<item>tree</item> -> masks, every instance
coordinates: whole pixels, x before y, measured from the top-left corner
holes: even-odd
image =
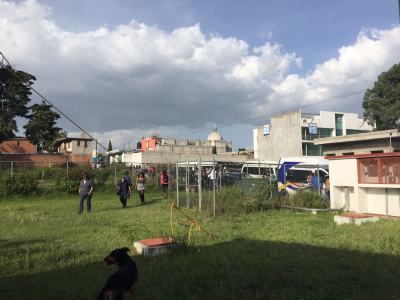
[[[51,110],[52,106],[47,104],[44,101],[40,104],[35,104],[30,108],[31,112],[28,116],[27,114],[28,123],[24,127],[26,131],[25,134],[30,141],[37,146],[39,150],[44,150],[48,152],[53,152],[54,148],[53,145],[56,140],[60,138],[66,137],[66,133],[60,128],[55,126],[57,120],[61,117],[58,113]]]
[[[109,140],[108,147],[107,151],[110,152],[112,151],[112,145],[111,140]]]
[[[400,128],[400,63],[394,65],[387,71],[380,74],[377,80],[374,84],[373,88],[367,90],[364,96],[363,106],[364,110],[364,119],[371,125],[376,124],[378,130],[383,130],[387,129]]]
[[[33,75],[20,71],[14,71],[9,67],[0,67],[0,135],[0,142],[10,138],[15,137],[15,132],[18,132],[16,117],[26,117],[29,110],[28,104],[30,101],[31,92],[29,87],[36,79]]]

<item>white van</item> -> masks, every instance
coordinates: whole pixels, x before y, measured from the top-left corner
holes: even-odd
[[[246,161],[243,165],[241,171],[242,174],[248,174],[250,177],[255,178],[269,178],[271,175],[276,176],[277,162],[271,161]]]
[[[287,157],[281,158],[279,162],[278,173],[278,191],[283,194],[289,193],[290,194],[296,193],[298,190],[310,188],[309,178],[312,172],[318,173],[316,172],[319,171],[319,177],[321,181],[327,175],[329,175],[329,162],[322,156],[309,156],[305,157]]]

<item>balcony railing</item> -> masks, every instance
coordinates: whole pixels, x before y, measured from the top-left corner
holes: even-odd
[[[400,184],[400,155],[395,157],[388,157],[366,158],[358,158],[358,175],[359,183],[384,184]]]

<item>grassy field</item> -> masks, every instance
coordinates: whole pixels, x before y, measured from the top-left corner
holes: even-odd
[[[136,291],[137,299],[400,299],[400,221],[382,220],[375,224],[335,226],[332,213],[311,214],[279,210],[232,216],[224,215],[214,219],[208,215],[190,211],[206,229],[214,233],[211,239],[196,233],[193,245],[180,248],[170,254],[158,257],[135,257],[139,269],[140,277]],[[109,274],[113,272],[115,267],[106,266],[102,261],[103,257],[116,247],[131,246],[135,240],[157,236],[170,236],[169,217],[169,203],[155,193],[148,195],[148,204],[140,207],[138,197],[131,198],[128,209],[121,209],[116,194],[98,193],[93,197],[93,213],[77,215],[79,197],[70,195],[50,196],[39,196],[26,199],[15,199],[0,200],[0,299],[94,299]],[[177,226],[180,237],[184,236],[186,228]]]

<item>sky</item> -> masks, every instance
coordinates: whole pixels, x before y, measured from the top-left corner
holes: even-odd
[[[233,141],[233,148],[252,146],[252,128],[268,122],[268,116],[278,112],[308,106],[304,110],[312,112],[327,110],[362,113],[363,92],[372,86],[378,75],[400,61],[400,32],[397,0],[339,0],[333,1],[301,0],[180,0],[52,1],[48,0],[10,1],[0,0],[0,51],[6,55],[15,68],[23,70],[36,76],[35,88],[50,99],[67,114],[106,145],[110,138],[115,149],[135,146],[138,138],[155,132],[162,136],[205,139],[213,128],[217,126],[225,139]],[[80,133],[64,119],[59,124],[73,135]],[[334,99],[328,103],[311,105],[324,99]]]

